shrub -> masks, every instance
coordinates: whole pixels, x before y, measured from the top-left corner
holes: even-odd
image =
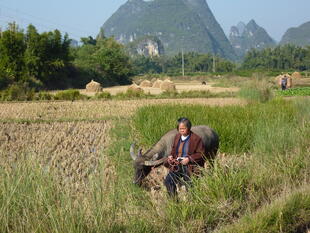
[[[138,89],[136,90],[129,89],[124,93],[125,92],[121,93],[118,93],[116,96],[117,99],[124,99],[141,98],[145,98],[151,95],[147,94],[145,94],[143,90]]]
[[[56,93],[54,97],[56,101],[57,100],[72,100],[70,101],[78,100],[87,99],[88,97],[84,95],[80,94],[81,93],[77,90],[73,89],[70,89],[62,91]]]
[[[96,93],[95,95],[95,99],[111,99],[112,97],[110,93],[106,91],[102,91],[104,92]]]
[[[36,93],[35,99],[38,100],[53,100],[54,98],[54,96],[53,95],[49,93],[44,91],[39,91],[41,92]]]
[[[28,87],[27,85],[23,84],[12,84],[9,88],[3,91],[2,92],[1,96],[1,100],[6,101],[29,101],[34,99],[35,95],[35,90]]]

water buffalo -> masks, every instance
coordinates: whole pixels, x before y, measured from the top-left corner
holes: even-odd
[[[152,167],[157,167],[163,164],[167,158],[170,154],[172,147],[173,142],[175,137],[178,132],[176,129],[173,129],[168,132],[144,154],[142,152],[139,148],[137,156],[134,152],[134,144],[131,145],[130,150],[130,154],[134,162],[135,174],[133,183],[140,185],[142,184],[142,180],[150,173]],[[219,138],[216,132],[212,129],[204,125],[199,126],[195,126],[191,128],[192,131],[201,137],[205,147],[205,156],[211,163],[216,155],[219,145]]]

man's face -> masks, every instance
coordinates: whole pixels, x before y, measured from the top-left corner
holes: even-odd
[[[187,136],[189,134],[189,130],[186,126],[185,124],[181,123],[179,125],[179,130],[178,130],[181,135],[183,136]]]

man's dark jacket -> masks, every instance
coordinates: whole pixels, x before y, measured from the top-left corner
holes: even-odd
[[[195,173],[198,171],[197,166],[199,166],[203,167],[205,162],[205,148],[202,141],[201,137],[191,131],[190,134],[189,144],[188,149],[188,157],[190,161],[189,162],[188,167],[189,165],[189,170],[191,173]],[[174,159],[176,159],[178,155],[177,156],[176,150],[179,142],[181,138],[181,134],[179,132],[175,137],[171,152],[171,156],[172,155]],[[171,166],[168,162],[167,160],[164,164],[165,167],[170,168]]]

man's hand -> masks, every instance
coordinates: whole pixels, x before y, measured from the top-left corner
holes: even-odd
[[[182,158],[181,164],[184,165],[188,165],[189,161],[190,161],[188,157],[187,157],[183,159]]]

